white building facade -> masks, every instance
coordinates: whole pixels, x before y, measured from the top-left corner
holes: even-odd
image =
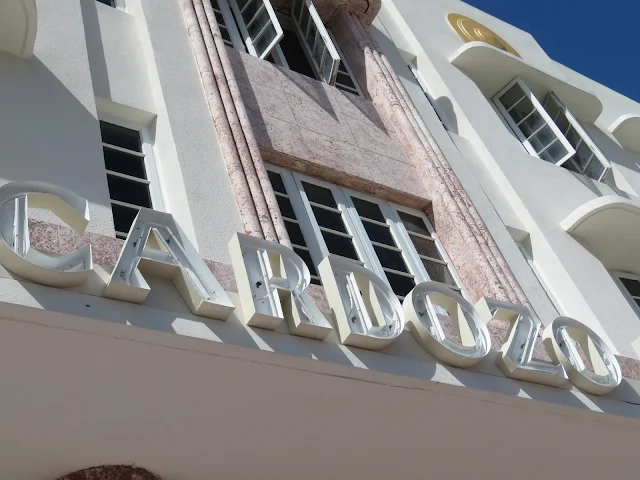
[[[0,348],[3,417],[0,424],[0,477],[15,480],[39,479],[378,478],[626,478],[637,470],[633,447],[640,434],[640,251],[640,105],[550,59],[531,35],[457,0],[68,0],[8,0],[0,6]]]

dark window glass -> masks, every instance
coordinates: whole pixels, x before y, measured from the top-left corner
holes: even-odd
[[[111,204],[114,222],[115,230],[122,233],[127,234],[138,212],[138,209],[126,207],[114,204]]]
[[[349,238],[337,235],[327,232],[323,232],[323,237],[330,253],[357,260],[359,260],[359,258],[354,247],[352,240]]]
[[[381,243],[392,246],[397,246],[393,238],[389,228],[368,222],[364,219],[362,222],[365,229],[371,241]]]
[[[297,255],[300,256],[305,263],[309,269],[311,275],[317,276],[318,275],[315,267],[312,261],[309,251],[303,249],[297,248],[294,247],[294,250]]]
[[[410,237],[418,253],[425,256],[438,259],[442,259],[441,255],[436,245],[434,240],[424,238],[416,236],[410,235]]]
[[[144,163],[144,158],[129,154],[103,146],[103,151],[106,169],[143,179],[147,179]]]
[[[332,193],[329,189],[305,182],[301,182],[307,195],[309,201],[321,204],[335,208],[337,208],[337,205]]]
[[[398,211],[398,213],[407,231],[417,233],[424,235],[431,236],[431,235],[427,228],[423,219],[417,216],[409,214],[404,212]]]
[[[415,281],[412,277],[408,277],[386,272],[386,275],[390,285],[394,293],[399,296],[405,296],[413,289],[415,285]]]
[[[355,84],[354,83],[351,78],[347,73],[339,72],[338,73],[336,79],[336,83],[338,83],[356,90]]]
[[[323,209],[323,208],[312,206],[313,213],[317,221],[320,226],[345,233],[347,233],[341,214],[339,213]]]
[[[382,247],[374,246],[374,249],[379,260],[381,265],[384,267],[403,272],[408,272],[407,268],[401,253],[393,250],[387,249]]]
[[[292,243],[303,246],[306,246],[305,240],[302,232],[298,224],[287,220],[285,220],[285,225],[291,241]]]
[[[281,213],[283,216],[295,219],[295,214],[293,208],[289,199],[285,197],[277,196],[276,195],[276,199],[280,208]]]
[[[457,285],[447,265],[422,259],[422,261],[428,273],[431,280],[442,283],[455,286]]]
[[[284,36],[279,44],[283,52],[290,69],[296,72],[311,78],[316,79],[316,76],[313,69],[306,56],[302,46],[296,34],[292,31],[284,29]]]
[[[379,206],[374,203],[370,202],[354,197],[351,198],[357,211],[360,216],[363,217],[382,222],[385,222],[385,219],[380,210]]]
[[[141,146],[140,135],[138,131],[130,129],[102,121],[100,121],[100,125],[102,137],[102,141],[105,143],[117,146],[131,150],[141,152]]]
[[[287,194],[287,192],[283,181],[281,176],[277,173],[271,171],[267,171],[271,183],[274,190],[275,191],[285,194]]]
[[[148,185],[134,181],[125,179],[111,175],[107,175],[108,185],[111,199],[145,207],[152,208]]]
[[[620,280],[623,284],[627,290],[632,296],[636,297],[636,296],[640,297],[640,283],[636,280],[624,278],[620,278]]]
[[[525,93],[520,86],[516,83],[506,92],[500,97],[500,100],[506,109],[508,109],[512,107],[522,100],[525,95]]]
[[[115,7],[115,0],[97,0],[97,2],[104,4],[111,7]]]

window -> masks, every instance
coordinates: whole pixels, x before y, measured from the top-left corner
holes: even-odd
[[[430,104],[437,116],[445,130],[449,130],[447,126],[444,122],[437,108],[434,100],[429,90],[427,85],[422,76],[419,72],[415,64],[409,62],[408,67],[415,78],[422,90],[426,98]]]
[[[453,289],[461,293],[460,283],[449,264],[445,253],[437,239],[429,222],[423,213],[408,209],[324,182],[270,166],[269,175],[295,250],[307,263],[315,280],[319,281],[315,272],[318,264],[330,253],[351,259],[373,271],[387,282],[401,300],[418,283],[429,280],[448,284]]]
[[[636,309],[640,309],[640,276],[619,272],[614,272],[613,275],[622,291],[625,293]]]
[[[599,181],[603,181],[610,170],[609,163],[579,123],[560,101],[551,91],[543,107],[533,93],[520,78],[516,78],[494,97],[498,109],[530,154],[537,157]]]
[[[276,12],[268,0],[210,0],[225,44],[276,64],[358,95],[362,93],[343,57],[338,50],[329,31],[325,28],[311,0],[293,0],[289,13]]]
[[[104,159],[115,229],[117,238],[126,238],[140,207],[152,208],[162,210],[162,201],[158,189],[158,183],[152,157],[150,145],[144,142],[140,131],[104,121],[100,121]]]

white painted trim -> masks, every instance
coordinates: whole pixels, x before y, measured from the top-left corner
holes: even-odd
[[[98,112],[98,120],[121,126],[132,130],[136,130],[140,132],[142,154],[144,154],[144,162],[147,178],[149,182],[149,190],[153,209],[159,211],[165,211],[165,204],[160,184],[160,177],[152,143],[151,142],[151,135],[149,131],[149,127],[124,119],[100,112]],[[108,143],[108,148],[113,148]],[[121,149],[124,151],[129,152],[125,149]],[[139,152],[130,152],[134,154]]]
[[[599,178],[594,180],[600,181],[604,181],[610,172],[611,170],[611,164],[586,132],[580,123],[553,92],[550,92],[545,104],[545,108],[549,102],[554,102],[561,112],[563,112],[572,128],[579,134],[583,141],[591,150],[597,160],[601,163],[604,168],[603,172]],[[586,176],[586,171],[582,173]],[[594,160],[592,158],[589,164]]]
[[[259,54],[256,50],[254,44],[255,39],[250,36],[247,25],[240,9],[235,0],[229,0],[231,8],[234,14],[235,19],[248,51],[252,55],[257,57],[263,59],[269,55],[284,36],[283,30],[278,20],[275,12],[269,0],[248,0],[262,3],[271,22],[271,25],[275,31],[276,35],[273,40],[264,51]],[[259,32],[258,40],[268,28],[266,24],[263,29]],[[260,13],[255,14],[260,16]]]
[[[224,27],[226,28],[235,49],[246,52],[246,48],[236,24],[230,7],[227,0],[217,0],[220,12],[224,21]],[[212,8],[215,9],[212,4]]]
[[[337,74],[341,58],[313,3],[312,0],[293,0],[292,3],[290,13],[298,37],[303,48],[318,79],[330,85],[334,85]],[[299,22],[306,7],[309,14],[310,20],[314,25],[321,40],[324,44],[326,51],[332,60],[332,65],[329,73],[329,77],[325,78],[322,70],[322,66],[317,63],[312,53],[313,49],[307,42],[307,37],[306,33],[302,31],[302,27]],[[300,4],[300,18],[296,18],[293,9]]]
[[[496,94],[493,99],[499,111],[522,143],[529,154],[535,157],[540,158],[538,153],[529,141],[520,128],[515,122],[503,104],[501,98],[506,92],[516,84],[522,89],[525,95],[532,103],[535,109],[543,118],[547,126],[549,126],[557,138],[565,148],[567,152],[565,156],[556,162],[556,165],[561,165],[575,154],[575,150],[562,133],[533,93],[524,82],[517,76]],[[544,152],[553,142],[544,148],[540,153]],[[536,132],[530,136],[531,137],[535,136]],[[523,100],[521,98],[517,103]]]
[[[310,183],[331,190],[348,233],[352,238],[354,248],[366,267],[389,284],[385,271],[391,271],[381,265],[372,243],[352,200],[352,196],[375,204],[379,207],[394,240],[410,272],[398,272],[399,274],[414,277],[416,284],[431,280],[414,245],[399,216],[398,210],[421,218],[426,226],[442,258],[436,261],[446,266],[465,298],[470,297],[427,217],[423,212],[393,204],[369,195],[348,189],[275,166],[268,165],[267,169],[273,171],[281,176],[313,261],[316,267],[329,253],[323,236],[303,187],[302,182]]]
[[[363,92],[356,79],[351,68],[334,37],[331,31],[327,27],[327,32],[330,37],[337,52],[340,57],[344,69],[349,76],[356,88],[358,96],[364,97]],[[349,88],[347,85],[343,87]],[[340,70],[338,67],[338,73]],[[335,88],[341,88],[340,86]],[[352,93],[356,94],[355,92]]]

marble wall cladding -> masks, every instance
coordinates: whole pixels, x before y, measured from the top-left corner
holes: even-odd
[[[429,202],[429,197],[410,160],[385,126],[377,110],[370,100],[343,91],[287,69],[282,69],[270,63],[229,48],[228,54],[257,140],[265,161],[349,187],[416,208],[424,208]]]

